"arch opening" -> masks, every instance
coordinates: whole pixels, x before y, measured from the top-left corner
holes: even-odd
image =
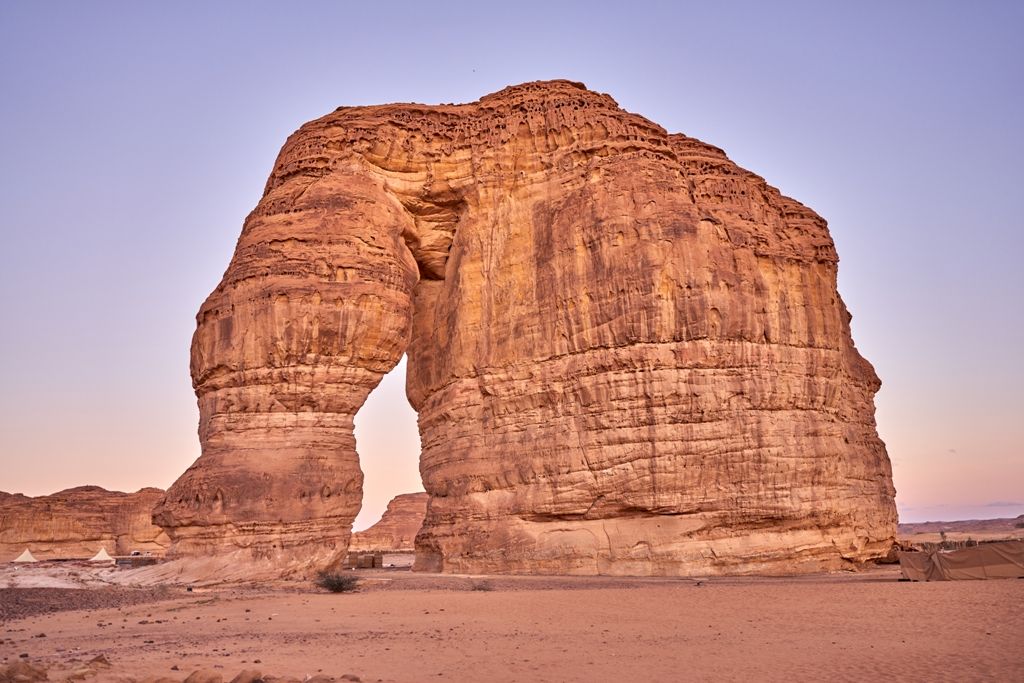
[[[354,417],[356,449],[363,475],[363,489],[362,506],[353,523],[353,532],[363,531],[380,520],[390,501],[398,495],[424,491],[419,469],[420,441],[416,412],[408,402],[405,392],[407,357],[403,356],[394,369],[383,377]]]

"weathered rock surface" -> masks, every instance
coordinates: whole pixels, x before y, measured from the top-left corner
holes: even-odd
[[[852,344],[847,311],[836,289],[837,255],[823,219],[731,162],[721,150],[624,111],[610,98],[564,80],[513,86],[469,105],[345,107],[303,126],[285,143],[258,207],[248,216],[228,271],[199,312],[191,365],[200,408],[203,455],[170,490],[156,517],[182,554],[245,550],[254,556],[322,563],[338,559],[359,506],[361,479],[352,434],[352,418],[374,385],[408,351],[408,397],[420,416],[422,478],[431,501],[417,545],[417,568],[442,571],[643,574],[695,574],[833,569],[886,553],[894,537],[896,517],[888,456],[875,430],[873,400],[880,381]]]
[[[427,506],[428,496],[425,492],[398,495],[389,502],[385,512],[377,523],[363,531],[353,533],[349,548],[353,551],[374,551],[381,550],[410,551],[414,550],[414,542],[417,534],[422,526]]]
[[[126,554],[135,551],[163,554],[170,542],[166,534],[151,522],[151,512],[164,495],[161,489],[145,488],[133,493],[110,491],[94,486],[84,486],[65,490],[48,496],[30,497],[19,494],[0,493],[0,561],[10,561],[28,548],[37,559],[76,558],[88,559],[104,547],[111,555]]]

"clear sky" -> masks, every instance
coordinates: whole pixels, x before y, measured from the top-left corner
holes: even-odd
[[[281,143],[302,123],[337,107],[399,101],[466,102],[514,83],[559,77],[582,81],[665,127],[706,140],[827,218],[841,258],[840,290],[852,312],[855,341],[884,381],[877,399],[879,429],[893,459],[900,514],[906,521],[1024,514],[1024,120],[1024,3],[1018,2],[505,2],[275,2],[59,2],[7,0],[0,4],[0,298],[0,490],[39,494],[88,483],[124,490],[169,485],[198,455],[197,412],[187,367],[195,313],[227,265],[244,216],[255,206]],[[416,422],[397,372],[390,374],[357,417],[357,440],[368,482],[358,529],[377,519],[391,495],[418,489]]]

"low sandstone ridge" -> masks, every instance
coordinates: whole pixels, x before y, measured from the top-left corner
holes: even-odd
[[[155,515],[179,556],[236,554],[296,566],[318,567],[338,562],[347,549],[363,486],[352,430],[354,415],[381,377],[408,353],[407,396],[419,415],[422,479],[430,501],[416,544],[416,568],[435,571],[666,575],[798,572],[847,568],[886,553],[895,539],[896,514],[889,459],[875,428],[873,397],[881,383],[852,343],[848,312],[836,288],[837,255],[824,219],[729,160],[722,150],[622,110],[612,98],[567,80],[511,86],[471,104],[345,107],[301,127],[283,146],[261,200],[246,220],[225,277],[199,310],[192,348],[192,376],[199,403],[202,456],[170,489]]]
[[[416,536],[422,526],[427,506],[428,496],[425,492],[398,495],[390,501],[382,517],[377,523],[363,531],[353,533],[349,548],[353,551],[413,551]]]
[[[145,488],[133,493],[109,491],[97,486],[82,486],[61,491],[47,496],[31,497],[0,492],[0,561],[12,560],[28,548],[37,559],[91,558],[102,546],[112,555],[126,555],[135,550],[162,554],[171,543],[166,534],[151,522],[152,510],[165,494],[160,488]]]

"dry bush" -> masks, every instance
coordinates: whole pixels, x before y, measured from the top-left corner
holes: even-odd
[[[332,572],[320,572],[315,582],[320,587],[334,593],[349,592],[355,591],[358,585],[358,580],[355,576]]]

